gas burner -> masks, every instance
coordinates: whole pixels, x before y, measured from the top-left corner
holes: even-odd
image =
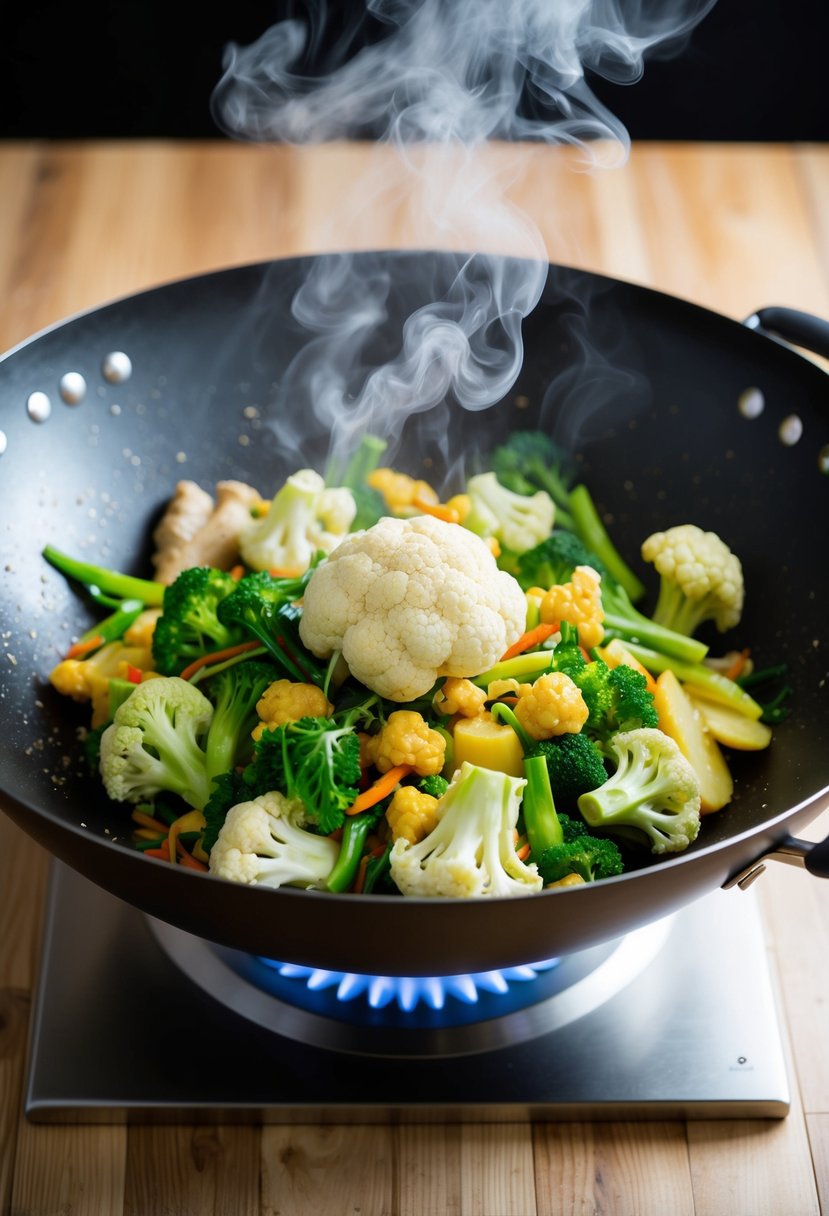
[[[560,960],[552,959],[537,963],[469,974],[430,977],[374,976],[359,973],[334,971],[260,958],[261,963],[276,970],[281,977],[304,982],[311,993],[335,988],[337,1000],[343,1002],[364,999],[372,1009],[382,1009],[395,1002],[404,1012],[410,1012],[422,1003],[435,1011],[443,1009],[448,998],[472,1005],[477,1003],[481,994],[506,994],[510,984],[531,982],[541,974],[557,966]]]
[[[34,1122],[214,1121],[219,1118],[275,1123],[624,1119],[785,1117],[790,1101],[785,1056],[756,897],[749,891],[714,892],[671,917],[590,951],[569,955],[524,981],[494,979],[495,993],[476,981],[476,1001],[446,997],[442,1009],[420,1000],[409,1010],[395,1000],[374,1008],[365,997],[375,980],[360,976],[361,999],[338,1000],[339,980],[315,989],[306,974],[295,978],[253,956],[227,950],[150,919],[61,864],[53,861],[31,1030],[25,1113]],[[186,1044],[186,1052],[160,1053],[154,1027],[163,1027],[168,1040]]]

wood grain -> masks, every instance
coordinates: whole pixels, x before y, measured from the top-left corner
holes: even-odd
[[[541,247],[546,257],[668,291],[739,319],[769,302],[829,313],[829,150],[821,146],[635,145],[624,168],[587,171],[564,149],[492,147],[468,171],[482,199],[496,191],[502,208],[492,226],[456,207],[441,229],[429,193],[435,170],[426,153],[405,170],[376,147],[360,144],[298,149],[149,141],[138,143],[0,144],[0,349],[64,317],[158,283],[235,264],[326,249],[482,243],[509,253]],[[30,1124],[21,1116],[26,1036],[48,859],[40,848],[0,816],[0,1213],[100,1214],[235,1213],[400,1216],[723,1216],[810,1216],[829,1209],[829,1037],[826,961],[829,946],[829,886],[787,867],[770,865],[760,884],[771,961],[779,990],[795,1089],[794,1109],[784,1121],[348,1126],[49,1126]],[[439,163],[443,189],[451,189],[454,166]],[[811,828],[813,840],[829,832],[829,813]],[[507,222],[517,207],[521,224]]]

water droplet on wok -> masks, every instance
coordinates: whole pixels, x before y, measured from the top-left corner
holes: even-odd
[[[102,372],[106,380],[111,383],[122,383],[129,379],[132,373],[132,365],[129,356],[119,350],[108,354],[102,362]]]
[[[820,451],[818,455],[818,465],[820,472],[825,475],[829,475],[829,445],[825,445]]]
[[[36,422],[41,423],[47,420],[51,412],[51,402],[47,394],[38,390],[31,393],[27,400],[27,411],[30,418]]]
[[[798,442],[802,435],[803,431],[803,425],[801,419],[796,415],[789,415],[781,422],[778,433],[781,442],[787,446],[792,446]]]
[[[60,395],[64,402],[71,405],[79,404],[86,397],[87,386],[84,378],[79,372],[67,372],[62,377],[59,384]]]
[[[761,391],[755,387],[751,387],[746,389],[740,396],[738,400],[738,408],[743,417],[750,419],[755,419],[761,415],[765,406],[765,400]]]

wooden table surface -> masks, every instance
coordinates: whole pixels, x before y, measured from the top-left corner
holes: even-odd
[[[585,1216],[597,1212],[629,1216],[810,1216],[829,1209],[829,884],[773,863],[758,885],[790,1055],[795,1103],[786,1120],[346,1127],[34,1126],[21,1113],[26,1041],[47,862],[42,850],[0,815],[0,1212],[99,1216],[228,1213],[449,1216]],[[0,350],[65,316],[160,282],[230,265],[333,248],[447,245],[494,239],[467,211],[439,235],[427,228],[421,198],[409,206],[409,185],[388,152],[357,145],[303,149],[144,142],[0,145]],[[510,179],[508,200],[534,221],[549,258],[659,288],[739,319],[768,304],[789,305],[829,316],[829,146],[644,145],[621,168],[584,172],[559,148],[491,149],[490,167]],[[829,815],[807,833],[814,840],[829,832]]]

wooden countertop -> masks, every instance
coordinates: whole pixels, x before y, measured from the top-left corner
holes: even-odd
[[[829,885],[787,866],[772,864],[758,885],[790,1052],[795,1104],[786,1120],[451,1126],[164,1127],[34,1126],[20,1114],[26,1038],[47,864],[43,851],[0,815],[0,1212],[108,1216],[124,1213],[351,1213],[429,1216],[585,1216],[589,1213],[649,1216],[814,1216],[829,1209]],[[430,235],[397,193],[397,168],[377,149],[350,145],[299,150],[212,143],[0,144],[0,350],[73,313],[157,283],[224,266],[334,248],[468,244],[483,237],[472,228]],[[829,316],[829,148],[824,146],[640,145],[621,168],[584,173],[561,148],[491,149],[491,167],[510,176],[509,198],[536,222],[549,259],[657,287],[739,319],[768,304],[788,305]],[[828,814],[807,833],[815,840],[829,832]]]

